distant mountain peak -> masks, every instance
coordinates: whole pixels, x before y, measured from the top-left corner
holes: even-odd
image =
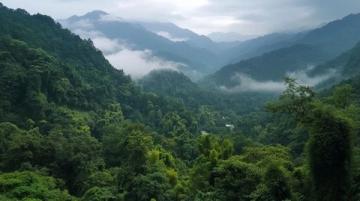
[[[352,13],[348,15],[343,18],[343,19],[356,17],[360,17],[360,13]]]
[[[100,16],[108,16],[109,14],[104,11],[100,10],[93,10],[95,11],[91,11],[83,15],[79,16],[78,15],[74,15],[68,18],[67,20],[74,21],[75,21],[81,18],[86,18],[92,20],[96,20],[100,18],[102,17]]]
[[[100,10],[95,10],[90,12],[89,12],[84,15],[84,17],[95,18],[95,17],[97,18],[104,15],[110,15],[104,11]]]
[[[248,35],[235,32],[214,32],[207,35],[211,40],[218,42],[228,42],[239,41],[243,41],[251,39],[258,37],[254,35]]]

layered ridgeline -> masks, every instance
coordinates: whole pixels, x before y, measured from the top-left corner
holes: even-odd
[[[266,53],[260,56],[244,60],[238,63],[232,64],[224,67],[217,72],[207,78],[206,82],[216,86],[223,86],[228,89],[239,90],[243,89],[240,84],[248,81],[257,82],[266,82],[276,84],[275,82],[281,80],[286,76],[291,76],[295,78],[301,79],[308,84],[315,85],[335,75],[339,69],[336,67],[332,70],[326,72],[318,77],[312,77],[308,75],[310,71],[313,71],[316,66],[333,59],[350,49],[360,40],[360,15],[350,15],[342,19],[332,22],[317,29],[300,34],[296,40],[291,42],[288,46]]]
[[[346,51],[335,58],[321,64],[312,68],[307,70],[307,75],[310,79],[311,77],[316,78],[320,78],[321,82],[317,82],[317,88],[321,89],[328,88],[341,82],[348,79],[352,78],[358,74],[360,69],[359,57],[360,51],[360,43],[357,43],[354,47],[347,51]]]
[[[258,37],[248,40],[244,41],[239,44],[224,50],[221,54],[221,57],[225,58],[229,65],[237,62],[254,57],[259,56],[265,53],[275,50],[293,45],[298,40],[302,38],[307,32],[305,30],[304,32],[294,33],[273,33]]]
[[[236,41],[228,42],[215,42],[206,36],[195,33],[190,30],[179,27],[172,23],[131,21],[125,20],[102,11],[93,11],[81,16],[73,16],[64,20],[60,20],[61,24],[85,38],[90,38],[94,41],[95,45],[103,51],[105,55],[116,67],[128,69],[130,73],[134,73],[130,67],[126,67],[126,63],[118,63],[116,57],[120,57],[126,53],[140,54],[142,51],[144,57],[151,61],[157,61],[160,65],[154,69],[163,68],[170,68],[181,71],[192,78],[199,78],[209,73],[213,73],[221,67],[230,63],[238,62],[238,61],[260,55],[267,52],[290,45],[300,38],[304,33],[271,34],[259,37],[248,41],[240,42]],[[147,72],[151,72],[151,64],[141,70]],[[135,66],[130,66],[133,68],[138,68]]]
[[[240,103],[249,107],[256,101],[244,102],[234,99],[229,99],[223,94],[210,93],[201,89],[183,74],[170,71],[154,72],[140,81],[144,89],[152,93],[144,93],[122,71],[114,69],[89,40],[84,40],[61,27],[50,18],[42,15],[30,15],[23,10],[12,10],[0,5],[0,195],[0,200],[12,201],[21,200],[62,200],[105,201],[114,200],[137,201],[185,201],[189,200],[248,201],[310,200],[333,201],[359,200],[358,180],[359,176],[359,136],[350,136],[359,129],[358,79],[349,81],[350,85],[339,86],[326,97],[316,97],[309,87],[303,87],[288,79],[288,88],[278,101],[269,105],[268,110],[275,113],[255,112],[241,117],[236,114]],[[348,57],[350,62],[343,68],[355,70],[359,60],[356,52]]]
[[[86,38],[92,38],[104,52],[108,56],[115,56],[125,49],[136,51],[146,51],[149,57],[156,57],[164,61],[162,63],[163,67],[174,68],[181,70],[191,76],[196,77],[196,73],[201,74],[212,72],[224,63],[217,55],[216,51],[211,51],[212,48],[217,49],[216,44],[204,36],[200,36],[188,30],[184,30],[172,24],[151,23],[129,22],[101,11],[94,11],[81,16],[73,16],[60,22],[66,27]],[[107,40],[112,48],[105,44]],[[119,69],[122,64],[118,64]]]
[[[212,32],[208,34],[207,33],[207,38],[208,37],[214,41],[221,42],[223,42],[244,41],[252,39],[256,37],[255,35],[238,33],[239,32]]]
[[[224,42],[215,42],[206,36],[198,34],[188,29],[181,28],[176,25],[172,23],[156,22],[136,22],[147,30],[169,39],[175,42],[183,42],[191,46],[198,48],[204,49],[208,51],[212,52],[218,55],[225,50],[231,48],[240,44],[241,42],[236,41]]]

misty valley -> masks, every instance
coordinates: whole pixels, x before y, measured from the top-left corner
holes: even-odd
[[[0,2],[0,201],[360,201],[360,13],[360,4],[355,1],[343,2],[336,15],[330,7],[339,4],[330,2],[326,5],[299,0],[293,5],[288,2],[229,1],[197,0],[193,2],[156,0],[131,1],[111,0],[102,2],[90,0],[67,1],[53,0],[28,3],[22,0]],[[285,9],[295,14],[286,19],[274,8]]]

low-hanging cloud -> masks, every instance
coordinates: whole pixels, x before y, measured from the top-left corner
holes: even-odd
[[[299,84],[310,86],[315,86],[337,75],[337,71],[334,69],[330,69],[325,72],[325,73],[314,76],[310,76],[308,75],[313,69],[314,71],[315,66],[310,65],[304,70],[297,71],[293,72],[287,74],[288,77],[296,79]]]
[[[220,89],[224,91],[233,93],[242,92],[279,92],[283,91],[286,87],[283,82],[269,81],[258,81],[249,76],[245,74],[244,74],[239,73],[232,77],[232,80],[237,81],[238,83],[239,84],[233,87],[220,86]]]
[[[89,29],[93,28],[93,24],[88,20],[84,20],[86,19],[82,20],[79,20],[75,22],[72,24],[71,25],[71,26],[79,28],[80,29]],[[69,24],[63,24],[66,26],[70,26]],[[62,23],[66,23],[65,21]]]
[[[165,69],[180,70],[178,69],[187,67],[184,64],[165,60],[154,55],[151,50],[136,50],[132,48],[130,43],[129,45],[126,41],[122,41],[118,39],[112,39],[107,37],[101,32],[92,30],[89,22],[86,22],[86,26],[78,26],[78,24],[68,24],[67,27],[73,30],[76,34],[80,35],[84,39],[90,38],[93,42],[95,47],[102,51],[104,55],[108,60],[115,68],[124,70],[125,73],[129,74],[133,78],[137,79],[142,77],[147,74],[152,70]],[[84,25],[83,21],[80,25]],[[112,20],[111,18],[106,20]]]
[[[114,15],[104,14],[102,16],[101,14],[99,21],[106,22],[123,22],[125,21],[121,18]]]
[[[137,79],[149,73],[150,71],[160,69],[168,69],[177,70],[185,65],[184,64],[168,61],[153,55],[153,53],[149,50],[134,50],[130,48],[125,44],[121,44],[119,41],[110,39],[103,36],[99,37],[92,38],[95,46],[96,47],[103,51],[105,56],[114,67],[118,69],[123,69],[125,73],[130,74],[133,78]]]
[[[234,76],[231,79],[239,84],[233,87],[220,86],[219,88],[224,91],[232,93],[251,92],[259,92],[276,93],[280,93],[286,89],[286,84],[282,81],[275,81],[271,80],[263,81],[259,81],[255,79],[248,75],[241,73],[239,73]],[[315,68],[314,66],[310,66],[306,68],[307,69],[287,73],[286,76],[295,79],[299,84],[308,86],[312,87],[316,86],[333,77],[337,76],[337,71],[334,69],[330,69],[325,73],[314,76],[309,76],[309,72]]]
[[[181,38],[172,36],[169,32],[161,31],[159,32],[156,33],[156,34],[163,37],[168,39],[174,42],[183,42],[188,40],[188,38]]]
[[[113,40],[102,36],[97,36],[99,37],[93,37],[92,40],[96,48],[97,47],[99,49],[106,55],[112,54],[122,50],[123,48],[124,50],[124,46],[120,44],[117,40]]]
[[[139,50],[122,49],[122,50],[112,54],[106,56],[110,63],[117,68],[122,69],[127,73],[131,75],[134,79],[140,78],[147,74],[151,71],[159,69],[168,69],[177,70],[183,65],[181,64],[164,60],[153,55],[150,50],[139,51]]]

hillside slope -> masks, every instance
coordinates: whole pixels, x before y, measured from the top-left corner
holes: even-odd
[[[307,73],[308,69],[335,58],[353,47],[360,39],[360,14],[356,15],[350,15],[342,19],[330,23],[322,27],[308,32],[291,46],[278,49],[264,54],[260,56],[249,59],[233,64],[224,67],[212,75],[208,77],[206,82],[211,83],[214,85],[222,85],[230,87],[239,84],[236,80],[232,79],[234,75],[243,74],[259,81],[277,81],[281,80],[287,75],[301,71]]]
[[[27,119],[32,119],[36,121],[46,120],[55,109],[61,107],[88,112],[106,109],[111,104],[120,103],[122,111],[127,118],[145,122],[151,125],[154,120],[149,115],[155,105],[163,114],[171,110],[180,110],[184,107],[176,103],[171,103],[163,98],[144,93],[135,84],[122,70],[118,70],[111,66],[100,51],[96,49],[91,41],[82,39],[68,30],[64,29],[51,18],[40,14],[32,15],[23,10],[14,10],[1,6],[0,11],[0,67],[1,71],[0,80],[1,97],[7,97],[0,100],[0,119],[24,125]],[[166,105],[168,107],[160,107]]]

